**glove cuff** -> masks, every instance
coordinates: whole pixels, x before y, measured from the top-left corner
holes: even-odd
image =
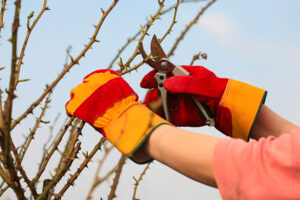
[[[171,124],[165,120],[154,113],[150,110],[144,105],[140,103],[136,103],[123,112],[119,117],[114,119],[107,124],[101,131],[101,132],[105,134],[107,139],[121,152],[125,154],[131,158],[135,162],[140,164],[148,162],[153,159],[147,155],[139,150],[139,149],[146,140],[155,129],[159,126],[163,124]]]
[[[229,80],[219,105],[226,107],[230,110],[232,119],[232,128],[231,137],[236,138],[240,138],[246,141],[250,139],[252,129],[255,123],[258,114],[263,103],[264,104],[267,93],[268,92],[264,90],[245,83],[230,79]]]

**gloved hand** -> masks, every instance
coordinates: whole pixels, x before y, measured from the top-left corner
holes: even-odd
[[[148,109],[144,104],[137,102],[138,98],[137,94],[132,89],[117,72],[110,70],[98,70],[84,77],[83,82],[71,90],[71,98],[66,105],[66,110],[69,115],[77,117],[91,125],[105,137],[121,152],[129,156],[137,163],[144,163],[149,161],[152,159],[140,151],[138,151],[139,148],[153,131],[160,125],[169,123]]]
[[[179,126],[201,126],[205,124],[199,115],[199,109],[193,101],[190,95],[194,96],[195,98],[204,103],[209,107],[216,120],[216,128],[225,134],[232,137],[247,140],[250,138],[251,130],[255,122],[256,117],[259,112],[261,105],[264,103],[267,92],[261,89],[242,82],[230,79],[217,77],[214,73],[203,67],[199,66],[181,66],[192,74],[188,76],[182,76],[170,77],[165,80],[164,86],[168,92],[172,94],[169,98],[170,113],[173,124]],[[156,95],[158,98],[158,93],[156,80],[154,78],[155,71],[151,71],[145,76],[141,82],[141,87],[146,88],[156,88],[148,93],[146,97],[146,102],[154,101]]]

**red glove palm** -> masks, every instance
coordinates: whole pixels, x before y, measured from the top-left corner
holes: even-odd
[[[205,124],[199,114],[199,109],[193,101],[191,95],[208,106],[215,118],[216,122],[215,127],[226,135],[246,139],[248,138],[250,132],[256,116],[262,103],[263,103],[266,92],[265,91],[247,84],[230,79],[217,77],[214,73],[201,66],[181,66],[192,74],[188,76],[179,76],[167,78],[163,86],[173,95],[170,95],[169,102],[172,123],[178,126],[201,126]],[[146,88],[157,88],[156,80],[154,78],[155,71],[150,71],[143,79],[141,83],[141,87]],[[154,89],[147,94],[146,98],[146,102],[154,99],[153,97],[157,96],[157,89]]]

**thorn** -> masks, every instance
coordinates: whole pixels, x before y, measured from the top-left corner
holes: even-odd
[[[96,27],[97,29],[97,25],[93,25],[95,29]]]
[[[51,10],[48,6],[45,8],[46,11]]]
[[[141,30],[144,34],[145,31],[142,25],[140,25]]]
[[[106,13],[105,12],[102,7],[101,10],[102,14]]]
[[[18,80],[18,82],[26,82],[32,80],[30,79],[21,79],[23,80]]]

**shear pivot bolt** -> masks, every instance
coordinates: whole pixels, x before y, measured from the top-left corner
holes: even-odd
[[[166,62],[162,62],[161,65],[162,69],[163,68],[167,67],[168,63]]]

